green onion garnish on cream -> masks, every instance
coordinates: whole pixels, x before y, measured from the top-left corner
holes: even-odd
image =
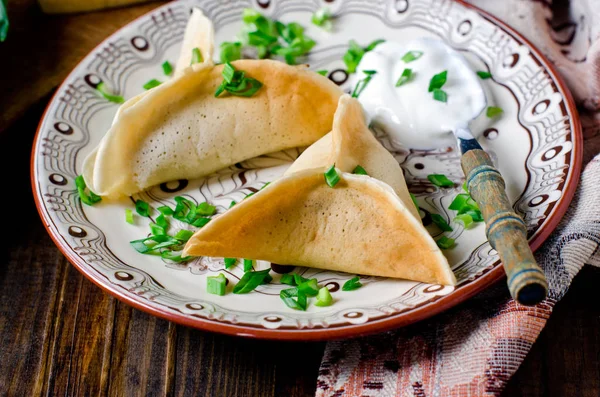
[[[445,70],[435,75],[431,78],[428,90],[428,92],[432,92],[436,89],[441,89],[446,82],[447,80],[447,70]]]
[[[397,87],[398,87],[408,82],[409,82],[413,75],[412,69],[406,68],[405,68],[402,73],[395,85]]]
[[[436,89],[433,90],[433,99],[438,101],[446,103],[447,101],[447,94],[444,90],[436,88]]]
[[[401,59],[403,62],[408,63],[412,62],[420,58],[423,54],[423,52],[421,51],[408,51]]]

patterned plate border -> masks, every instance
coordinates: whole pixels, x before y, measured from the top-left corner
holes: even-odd
[[[403,326],[435,315],[471,297],[506,276],[499,262],[495,263],[493,268],[472,282],[462,284],[451,294],[437,298],[409,311],[395,314],[363,324],[340,326],[322,329],[284,329],[274,330],[224,323],[204,318],[184,314],[178,309],[152,305],[151,300],[143,299],[122,286],[108,282],[105,276],[96,272],[90,267],[84,264],[54,227],[38,192],[35,170],[36,147],[40,138],[42,125],[57,94],[61,92],[67,83],[80,67],[81,62],[67,77],[47,106],[36,133],[31,156],[31,180],[36,206],[48,232],[57,246],[74,266],[89,279],[108,293],[139,309],[162,318],[185,325],[211,331],[241,336],[280,340],[321,340],[360,336]],[[473,10],[493,24],[500,27],[518,43],[527,46],[555,82],[557,91],[561,94],[566,104],[566,110],[571,116],[573,143],[569,177],[565,182],[562,196],[552,210],[543,226],[538,230],[529,242],[533,250],[537,249],[555,228],[568,208],[576,189],[581,170],[582,152],[582,133],[574,101],[563,80],[556,70],[542,54],[527,40],[507,25],[481,10],[461,0],[456,0],[462,5]],[[91,53],[94,53],[121,32],[119,30],[97,46]],[[169,5],[164,5],[150,12],[165,11]],[[129,24],[134,23],[148,15],[144,15]],[[398,2],[408,4],[407,0]]]

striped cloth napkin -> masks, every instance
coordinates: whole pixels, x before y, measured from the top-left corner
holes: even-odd
[[[498,396],[511,376],[515,373],[546,323],[555,304],[564,296],[573,278],[585,264],[600,266],[600,5],[598,0],[470,0],[473,4],[490,12],[522,33],[540,49],[553,62],[567,82],[578,104],[584,129],[584,168],[578,190],[567,213],[553,234],[535,255],[549,279],[549,299],[535,307],[520,306],[510,298],[506,286],[501,283],[456,308],[430,320],[395,331],[369,337],[328,343],[320,368],[316,393],[317,397],[394,396]]]

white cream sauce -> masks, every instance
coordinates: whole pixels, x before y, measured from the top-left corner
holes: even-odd
[[[421,38],[405,43],[385,42],[364,55],[353,78],[355,82],[365,76],[363,70],[373,70],[377,71],[358,98],[368,115],[369,123],[384,130],[389,136],[394,146],[418,149],[430,149],[454,146],[456,141],[452,131],[468,128],[470,121],[480,115],[486,106],[486,95],[481,85],[479,76],[472,69],[464,56],[440,40],[428,38]],[[447,93],[447,102],[436,101],[428,90],[431,77],[447,69],[447,80],[441,89]],[[412,79],[399,87],[394,86],[406,67],[412,69]],[[408,51],[420,51],[423,55],[411,62],[405,62],[401,59]],[[473,132],[476,138],[481,129]]]

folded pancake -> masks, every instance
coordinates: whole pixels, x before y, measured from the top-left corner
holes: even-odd
[[[405,181],[402,169],[391,153],[380,144],[368,128],[362,106],[358,100],[347,95],[343,95],[340,99],[334,118],[332,132],[325,136],[305,150],[286,172],[285,176],[304,169],[330,166],[334,164],[344,172],[352,172],[358,164],[365,169],[369,175],[390,185],[416,219],[420,222],[421,218],[412,200]]]
[[[97,149],[85,159],[83,174],[88,187],[98,195],[111,198],[130,195],[157,184],[173,180],[198,178],[243,160],[271,152],[312,144],[330,131],[339,98],[342,94],[342,90],[325,77],[308,70],[306,66],[292,66],[274,60],[241,60],[233,62],[234,67],[263,83],[262,88],[251,97],[240,97],[226,94],[217,98],[213,95],[223,79],[221,74],[223,65],[199,64],[184,69],[184,73],[154,88],[141,97],[136,97],[134,104],[124,103],[125,107],[101,141]]]
[[[423,225],[408,192],[401,169],[393,157],[373,136],[366,126],[362,107],[357,100],[344,95],[340,99],[334,119],[332,132],[309,147],[294,163],[283,177],[239,203],[193,234],[184,249],[184,255],[246,258],[360,274],[408,279],[431,283],[454,285],[456,281],[446,259]],[[332,188],[325,183],[324,173],[334,162],[342,180]],[[355,175],[351,173],[358,164],[366,169],[369,175]]]
[[[332,188],[326,184],[322,168],[304,170],[285,176],[238,204],[197,231],[186,244],[183,255],[230,257],[266,260],[277,263],[313,267],[356,274],[401,278],[431,283],[454,285],[456,281],[446,259],[428,233],[390,186],[370,176],[349,174],[338,170],[341,180]]]

